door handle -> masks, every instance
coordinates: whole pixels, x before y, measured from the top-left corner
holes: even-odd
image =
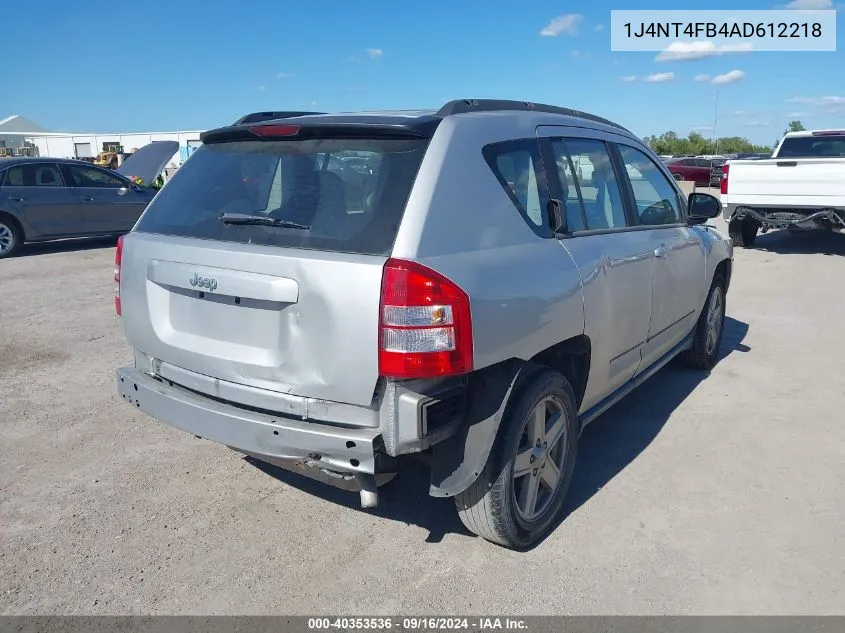
[[[25,200],[21,197],[10,197],[9,200],[13,202],[22,202]]]
[[[83,200],[87,202],[93,202],[94,200],[94,198],[93,197],[89,195],[90,196],[85,196],[85,198]]]
[[[654,250],[654,255],[658,258],[665,259],[667,256],[668,251],[665,245],[660,246]]]

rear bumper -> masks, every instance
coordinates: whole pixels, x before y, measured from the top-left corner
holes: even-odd
[[[811,229],[814,224],[822,224],[838,231],[845,229],[845,209],[837,208],[801,207],[765,207],[730,204],[726,204],[723,210],[724,218],[728,221],[750,217],[766,230],[774,228],[786,228],[792,226],[806,226]]]
[[[225,404],[158,380],[134,368],[126,367],[117,370],[116,377],[118,394],[141,411],[161,421],[194,435],[220,443],[245,453],[285,460],[307,460],[326,469],[352,473],[373,474],[377,472],[378,450],[381,440],[379,428],[350,429],[255,412]]]

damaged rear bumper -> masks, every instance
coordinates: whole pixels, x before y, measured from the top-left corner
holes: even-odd
[[[738,206],[730,205],[726,210],[727,220],[741,220],[748,216],[759,224],[763,232],[773,229],[798,228],[826,228],[840,233],[845,232],[845,210],[833,208],[773,208]]]
[[[361,475],[372,475],[379,472],[381,433],[378,428],[348,428],[272,415],[226,404],[158,379],[131,367],[117,369],[116,376],[118,393],[131,404],[152,417],[196,436],[223,444],[244,453],[276,460],[304,461],[321,468]]]

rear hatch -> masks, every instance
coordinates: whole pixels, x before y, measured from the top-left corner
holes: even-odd
[[[380,126],[314,126],[302,125],[260,125],[204,134],[203,143],[160,192],[123,243],[120,292],[126,337],[134,348],[173,368],[251,388],[365,406],[371,404],[378,377],[378,310],[383,266],[389,255],[428,140],[426,136]],[[350,157],[367,164],[367,169],[352,168]],[[214,381],[198,382],[215,395]]]
[[[150,185],[162,172],[165,166],[179,150],[179,144],[175,141],[153,141],[130,155],[116,171],[125,177],[139,179],[141,184]]]

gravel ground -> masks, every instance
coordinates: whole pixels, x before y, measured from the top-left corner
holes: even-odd
[[[424,472],[403,475],[382,492],[382,503],[373,513],[357,509],[357,497],[275,469],[258,467],[230,450],[170,428],[135,411],[116,396],[112,370],[130,359],[111,301],[114,241],[74,242],[28,247],[20,257],[0,262],[0,607],[2,614],[395,614],[399,613],[602,614],[832,614],[845,612],[845,441],[843,341],[837,315],[845,300],[845,236],[772,234],[759,238],[759,249],[737,251],[722,361],[709,377],[670,365],[584,432],[566,519],[552,536],[529,553],[511,553],[464,532],[449,501],[427,498]]]

